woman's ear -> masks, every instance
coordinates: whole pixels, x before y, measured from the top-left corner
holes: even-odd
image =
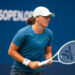
[[[39,16],[34,19],[36,20],[34,21],[39,22]]]

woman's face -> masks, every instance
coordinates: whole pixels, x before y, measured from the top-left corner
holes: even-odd
[[[38,21],[39,25],[41,25],[45,27],[48,26],[50,20],[50,16],[38,16],[37,19],[37,23]]]

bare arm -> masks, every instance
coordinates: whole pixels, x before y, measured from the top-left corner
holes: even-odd
[[[53,48],[50,46],[46,46],[44,55],[46,60],[50,59],[52,56],[51,49]],[[50,64],[51,64],[51,62],[47,63]]]
[[[23,62],[25,58],[18,53],[19,47],[18,47],[13,43],[11,43],[8,51],[8,55],[10,56],[17,61],[19,61],[20,63],[24,63]],[[41,66],[38,65],[39,62],[37,61],[33,61],[35,62],[29,62],[28,66],[31,68],[36,69]]]
[[[51,58],[52,57],[51,50],[52,47],[48,46],[45,48],[45,58],[46,60]]]
[[[20,55],[17,51],[18,51],[19,47],[17,46],[13,43],[11,43],[8,51],[8,55],[15,59],[15,60],[20,62],[21,64],[23,62],[25,58]]]

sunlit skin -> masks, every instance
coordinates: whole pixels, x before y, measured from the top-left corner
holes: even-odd
[[[34,19],[36,19],[36,23],[34,24],[38,23],[37,24],[44,27],[48,26],[48,25],[50,21],[50,16],[39,16]]]
[[[32,26],[33,31],[38,34],[41,34],[43,31],[45,27],[47,27],[50,21],[50,16],[39,16],[35,18],[35,22]]]

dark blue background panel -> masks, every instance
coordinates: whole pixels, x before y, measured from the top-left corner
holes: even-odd
[[[18,30],[23,27],[26,26],[26,20],[30,15],[31,17],[33,9],[37,7],[38,6],[44,6],[50,9],[50,11],[51,11],[56,14],[55,18],[50,17],[50,22],[48,28],[50,28],[53,32],[53,44],[52,53],[55,54],[60,47],[60,46],[69,41],[74,40],[75,40],[75,0],[0,0],[0,75],[9,75],[10,73],[11,67],[13,63],[13,59],[12,58],[8,56],[8,49],[11,42],[11,41]],[[53,63],[53,64],[49,66],[45,66],[44,69],[44,75],[74,75],[75,73],[75,66],[74,64],[69,66],[63,65],[59,63]],[[44,60],[44,55],[42,55],[42,60]],[[5,10],[5,14],[4,12]]]

